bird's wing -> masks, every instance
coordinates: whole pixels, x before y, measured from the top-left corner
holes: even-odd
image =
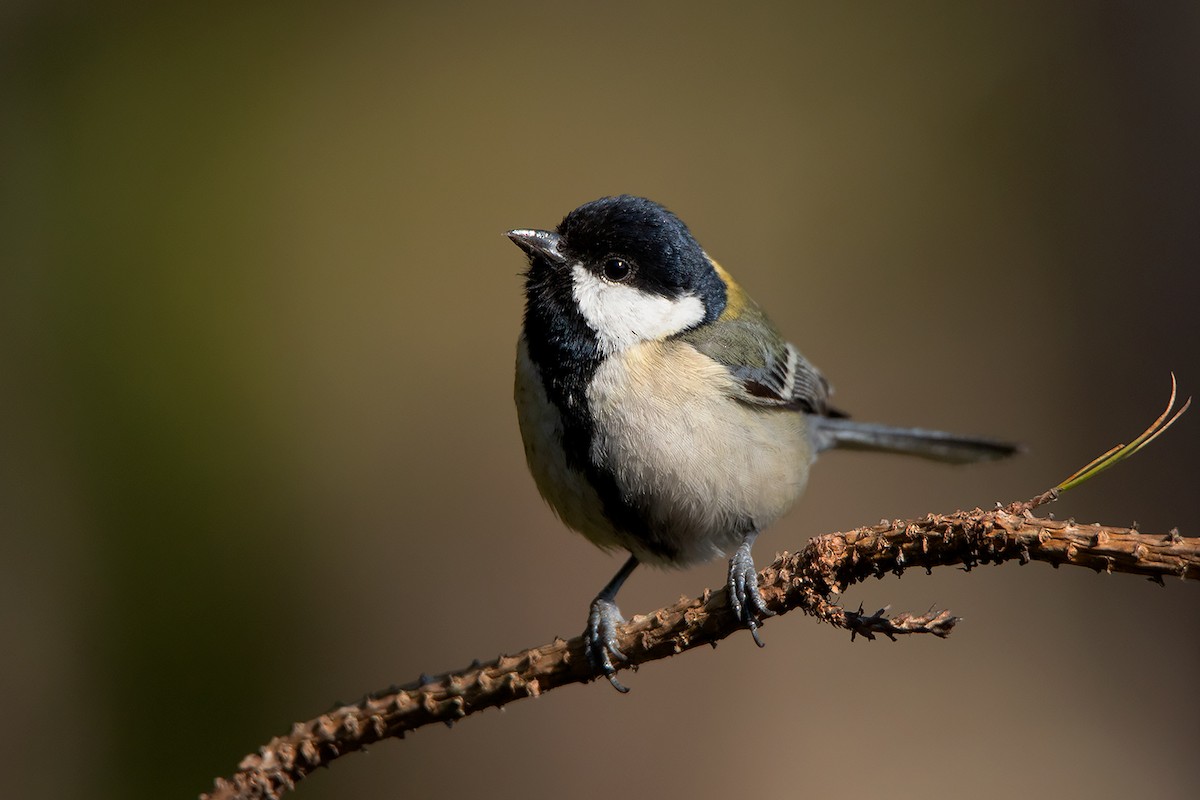
[[[689,343],[700,352],[726,367],[734,379],[734,392],[738,399],[751,404],[797,410],[823,415],[831,413],[828,404],[832,391],[826,379],[796,348],[781,337],[759,306],[742,294],[718,319],[711,323],[681,334],[679,338]]]

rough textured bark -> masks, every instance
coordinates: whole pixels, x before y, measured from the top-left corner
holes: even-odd
[[[1178,532],[1146,533],[1130,528],[1078,523],[1033,516],[1033,510],[1058,495],[1050,491],[1037,498],[986,511],[980,509],[901,520],[815,537],[799,554],[784,553],[760,573],[760,588],[768,607],[780,615],[796,608],[836,627],[870,638],[923,633],[946,637],[958,621],[949,611],[891,615],[846,610],[836,600],[848,587],[867,578],[911,569],[961,565],[970,570],[979,565],[1037,561],[1146,576],[1160,583],[1169,577],[1200,580],[1200,538],[1184,538]],[[212,792],[201,797],[220,800],[279,797],[311,771],[371,743],[436,722],[450,724],[472,713],[541,694],[562,685],[593,680],[580,637],[567,641],[561,639],[491,661],[375,693],[294,727],[242,760],[234,775],[217,780]],[[621,628],[619,646],[631,667],[718,641],[742,629],[728,607],[725,589],[682,600],[645,616],[636,616]]]

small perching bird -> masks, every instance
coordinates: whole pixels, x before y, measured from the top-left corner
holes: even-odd
[[[830,387],[819,371],[779,334],[761,309],[698,244],[682,221],[663,207],[642,197],[618,196],[589,202],[568,214],[555,230],[512,230],[506,235],[529,255],[524,323],[518,345],[515,398],[529,468],[540,491],[560,518],[600,547],[629,551],[629,559],[592,602],[585,636],[589,661],[619,689],[615,665],[625,659],[616,646],[615,628],[622,620],[614,597],[638,563],[682,567],[731,553],[727,585],[732,609],[761,646],[757,630],[761,618],[772,614],[760,597],[751,549],[758,534],[786,512],[801,494],[816,454],[837,447],[901,453],[951,463],[966,463],[1009,456],[1018,449],[1011,444],[944,433],[853,422],[829,407]]]

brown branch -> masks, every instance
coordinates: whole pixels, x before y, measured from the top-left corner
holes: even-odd
[[[869,577],[903,573],[904,569],[962,565],[968,569],[979,565],[1037,561],[1147,576],[1161,584],[1165,577],[1200,580],[1200,538],[1183,538],[1177,531],[1152,535],[1133,529],[1034,517],[1032,510],[1057,496],[1053,490],[1031,501],[995,508],[891,522],[813,538],[800,554],[782,554],[760,574],[760,587],[768,606],[780,615],[795,608],[867,639],[917,633],[946,637],[959,619],[946,611],[888,616],[844,610],[835,599],[849,587]],[[535,696],[566,684],[596,679],[584,656],[582,637],[553,642],[468,668],[382,691],[303,723],[244,759],[231,779],[217,779],[209,800],[277,798],[310,772],[364,746],[438,721],[449,724],[478,711]],[[633,618],[619,630],[619,649],[628,657],[627,668],[722,640],[742,628],[729,610],[724,588]]]

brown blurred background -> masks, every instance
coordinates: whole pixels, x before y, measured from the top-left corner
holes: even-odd
[[[142,10],[64,2],[8,2],[0,12],[0,599],[3,648],[0,794],[13,798],[193,797],[268,738],[346,698],[582,630],[588,602],[620,563],[560,528],[526,476],[510,395],[523,257],[501,234],[510,227],[552,226],[573,206],[607,193],[644,193],[676,210],[838,388],[837,402],[860,418],[1017,438],[1031,449],[1020,461],[961,470],[848,453],[824,458],[800,507],[759,541],[759,563],[815,534],[896,517],[1033,496],[1157,415],[1176,370],[1184,394],[1200,393],[1200,147],[1200,7],[1193,3],[861,4],[827,7],[610,4],[605,7],[297,3]],[[626,675],[629,697],[593,683],[377,746],[305,781],[299,798],[628,796],[1194,797],[1200,663],[1199,588],[1032,564],[891,578],[852,591],[845,600],[909,611],[946,606],[966,618],[951,639],[863,643],[797,615],[768,623],[762,652],[746,636]],[[1142,456],[1060,501],[1056,514],[1200,535],[1196,494],[1200,415],[1195,411]],[[641,613],[723,581],[721,563],[681,573],[638,572],[621,594],[625,613]]]

